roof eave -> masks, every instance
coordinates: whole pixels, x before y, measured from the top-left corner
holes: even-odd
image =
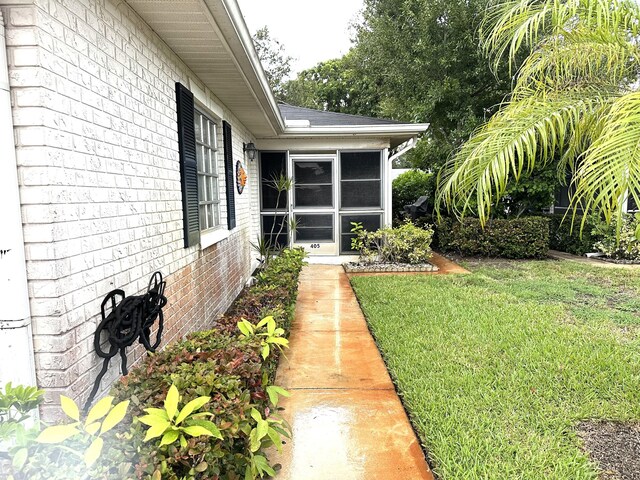
[[[232,47],[234,54],[242,67],[247,67],[252,76],[247,75],[250,84],[264,112],[271,121],[276,134],[282,133],[285,128],[285,123],[257,53],[254,46],[253,40],[238,4],[236,0],[204,0],[222,4],[227,15],[227,20],[235,32],[234,40],[238,40],[237,50]],[[242,68],[245,75],[248,71]]]

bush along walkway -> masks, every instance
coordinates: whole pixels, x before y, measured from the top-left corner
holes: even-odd
[[[0,394],[0,440],[16,444],[9,451],[14,480],[68,480],[72,479],[137,480],[253,480],[275,475],[271,460],[265,453],[266,448],[279,446],[288,435],[288,427],[281,420],[277,408],[278,398],[288,393],[273,383],[281,347],[286,347],[297,292],[298,276],[303,264],[304,250],[284,250],[257,275],[257,284],[243,291],[226,314],[219,319],[211,330],[194,333],[148,357],[112,388],[112,395],[99,400],[84,417],[71,399],[61,397],[62,409],[68,418],[64,424],[48,427],[40,432],[38,426],[31,429],[21,423],[42,399],[43,392],[9,385]]]
[[[277,479],[305,480],[408,479],[432,480],[433,477],[367,326],[348,279],[341,266],[312,265],[304,268],[300,276],[299,293],[290,340],[290,348],[281,359],[275,382],[290,391],[291,397],[282,399],[280,404],[284,409],[283,416],[291,425],[293,438],[280,455],[269,455],[270,460],[283,464]]]

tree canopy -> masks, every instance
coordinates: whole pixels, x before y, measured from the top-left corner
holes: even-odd
[[[285,99],[290,103],[342,112],[375,116],[413,122],[429,122],[431,126],[425,138],[411,156],[413,165],[427,169],[435,169],[441,166],[454,149],[470,136],[471,132],[494,112],[511,87],[508,74],[497,79],[479,48],[477,31],[489,0],[365,0],[362,22],[355,26],[353,48],[344,58],[323,63],[302,73],[287,85]]]
[[[285,81],[289,76],[291,72],[291,64],[293,58],[287,55],[284,45],[276,39],[271,36],[267,26],[258,29],[253,36],[253,43],[266,75],[270,86],[276,98],[281,99],[283,96],[283,89]]]
[[[284,100],[291,104],[303,107],[342,113],[371,116],[377,116],[380,96],[379,91],[374,82],[368,77],[360,66],[352,50],[343,57],[322,62],[312,68],[303,71],[298,74],[297,78],[286,83],[284,87]]]

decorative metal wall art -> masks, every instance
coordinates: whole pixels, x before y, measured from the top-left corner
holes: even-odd
[[[94,337],[94,347],[98,356],[104,359],[103,366],[96,379],[93,388],[85,405],[85,412],[89,408],[99,388],[101,381],[108,369],[110,359],[120,352],[122,372],[124,376],[128,374],[127,365],[126,348],[134,344],[136,340],[140,341],[147,351],[154,352],[160,344],[164,320],[162,309],[167,303],[167,299],[164,294],[166,284],[160,272],[155,272],[151,277],[147,291],[144,295],[126,297],[124,291],[120,289],[114,290],[107,294],[101,305],[101,321],[96,330]],[[158,319],[158,329],[153,344],[151,338],[151,328]],[[105,331],[108,349],[103,351],[101,337]]]
[[[247,182],[248,178],[247,172],[240,161],[236,161],[236,185],[238,193],[242,194]]]

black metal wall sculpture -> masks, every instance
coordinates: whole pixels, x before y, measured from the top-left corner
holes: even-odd
[[[85,412],[89,408],[99,388],[102,379],[106,373],[111,359],[119,352],[121,357],[122,375],[128,374],[127,365],[126,348],[134,344],[137,338],[147,351],[154,352],[160,344],[164,320],[162,309],[167,302],[164,292],[166,283],[160,272],[155,272],[151,277],[147,291],[144,295],[125,297],[124,291],[120,289],[113,290],[105,297],[101,305],[101,315],[102,319],[94,335],[94,347],[98,356],[104,359],[103,366],[96,379],[93,388],[85,405]],[[157,319],[159,323],[155,339],[151,344],[151,328]],[[103,350],[101,343],[101,336],[104,331],[107,335],[108,350]]]

